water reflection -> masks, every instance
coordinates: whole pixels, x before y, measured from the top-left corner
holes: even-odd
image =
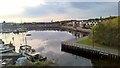
[[[92,65],[90,60],[86,59],[82,57],[78,57],[78,55],[76,59],[76,56],[71,54],[67,53],[61,51],[61,41],[65,41],[66,40],[75,38],[75,36],[74,36],[70,33],[66,31],[30,31],[26,33],[14,34],[13,33],[7,34],[1,34],[0,36],[2,36],[1,38],[6,42],[4,43],[9,43],[10,41],[13,42],[16,47],[16,51],[18,52],[19,47],[23,44],[25,44],[25,35],[27,34],[31,34],[31,36],[27,36],[26,38],[27,40],[27,44],[31,46],[33,47],[31,48],[35,48],[38,51],[42,53],[43,55],[48,57],[48,59],[54,59],[58,65],[65,66],[65,65],[74,66],[74,65],[77,66],[90,66]],[[12,39],[14,36],[14,40]]]

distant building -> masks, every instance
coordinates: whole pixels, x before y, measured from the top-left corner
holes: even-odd
[[[82,28],[85,28],[86,22],[81,21],[79,25],[81,29]]]

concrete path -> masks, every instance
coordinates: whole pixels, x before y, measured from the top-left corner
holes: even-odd
[[[87,38],[87,36],[82,38],[77,39],[73,39],[63,42],[65,44],[72,46],[74,46],[87,49],[94,50],[98,51],[105,54],[109,54],[116,55],[120,56],[119,53],[120,52],[116,49],[112,49],[105,47],[104,48],[102,47],[93,46],[89,45],[81,44],[77,43],[77,41],[83,40]]]

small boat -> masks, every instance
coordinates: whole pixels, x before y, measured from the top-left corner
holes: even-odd
[[[26,34],[26,36],[31,36],[31,34]]]
[[[15,34],[19,34],[19,31],[18,30],[14,30],[13,33]]]
[[[25,53],[26,56],[30,58],[29,59],[33,62],[38,61],[43,61],[47,60],[47,57],[43,57],[39,52],[37,52],[33,53],[29,54],[31,53]]]
[[[35,50],[30,47],[32,46],[26,45],[22,45],[24,46],[20,46],[19,53],[20,53],[24,56],[29,58],[27,59],[29,59],[33,62],[35,62],[37,60],[41,61],[45,61],[47,58],[48,57],[43,57],[39,52],[35,52]]]
[[[3,44],[5,43],[1,40],[3,39],[0,39],[0,53],[4,53],[13,52],[15,51],[15,45],[14,47],[12,43],[8,44]]]
[[[31,46],[27,45],[22,45],[24,46],[20,46],[19,53],[24,54],[22,53],[27,53],[31,52]]]

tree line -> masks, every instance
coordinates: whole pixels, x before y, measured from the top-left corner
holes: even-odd
[[[92,32],[89,34],[89,38],[92,42],[93,40],[93,43],[96,43],[107,46],[118,47],[120,46],[120,17],[116,17],[118,18],[111,18],[104,21],[100,23],[92,28]]]

